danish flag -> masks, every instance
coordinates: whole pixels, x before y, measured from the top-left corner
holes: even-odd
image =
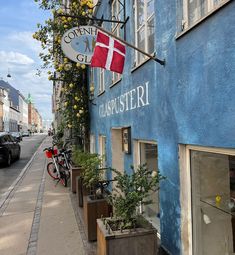
[[[91,66],[94,67],[99,67],[115,72],[122,74],[124,66],[126,49],[124,44],[117,40],[98,30],[97,37],[93,56],[91,60]]]

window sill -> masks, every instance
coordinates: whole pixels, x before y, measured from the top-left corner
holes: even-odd
[[[104,94],[105,93],[105,89],[104,91],[98,93],[97,97],[98,97]]]
[[[192,25],[189,27],[188,27],[184,30],[178,33],[177,34],[175,38],[176,40],[183,36],[187,33],[192,30],[200,24],[206,19],[210,16],[214,14],[219,10],[230,2],[232,2],[232,0],[226,0],[226,1],[217,6],[217,7],[208,13],[207,15],[200,19]]]
[[[121,77],[120,79],[119,79],[111,84],[109,87],[111,88],[118,84],[122,79]]]
[[[151,60],[153,59],[149,58],[145,58],[147,59],[143,60],[143,62],[142,62],[136,66],[131,69],[131,72],[133,72],[140,68],[142,66],[146,63],[150,61]],[[153,56],[154,56],[154,54],[150,54]]]

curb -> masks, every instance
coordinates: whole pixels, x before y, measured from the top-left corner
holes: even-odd
[[[36,155],[39,151],[41,148],[43,143],[47,137],[47,135],[42,141],[40,145],[26,165],[22,170],[16,179],[11,185],[5,193],[3,194],[1,199],[0,200],[0,209],[1,209],[9,197],[12,192],[15,188],[15,187],[24,176],[27,170],[30,166]]]

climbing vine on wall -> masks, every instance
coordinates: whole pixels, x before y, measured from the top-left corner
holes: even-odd
[[[61,49],[61,39],[64,33],[71,28],[81,25],[86,25],[86,19],[79,19],[66,16],[67,14],[75,16],[87,17],[93,13],[93,4],[91,0],[71,0],[65,7],[62,0],[34,0],[39,4],[39,8],[44,10],[51,11],[53,18],[46,19],[44,24],[37,24],[38,30],[33,34],[33,38],[41,42],[42,51],[39,55],[43,62],[42,68],[49,68],[53,70],[48,72],[48,79],[53,81],[61,87],[60,92],[60,103],[58,111],[62,114],[64,123],[68,129],[73,129],[77,135],[85,135],[89,127],[88,95],[86,77],[87,79],[86,69],[86,65],[74,62],[68,59],[63,53]]]

